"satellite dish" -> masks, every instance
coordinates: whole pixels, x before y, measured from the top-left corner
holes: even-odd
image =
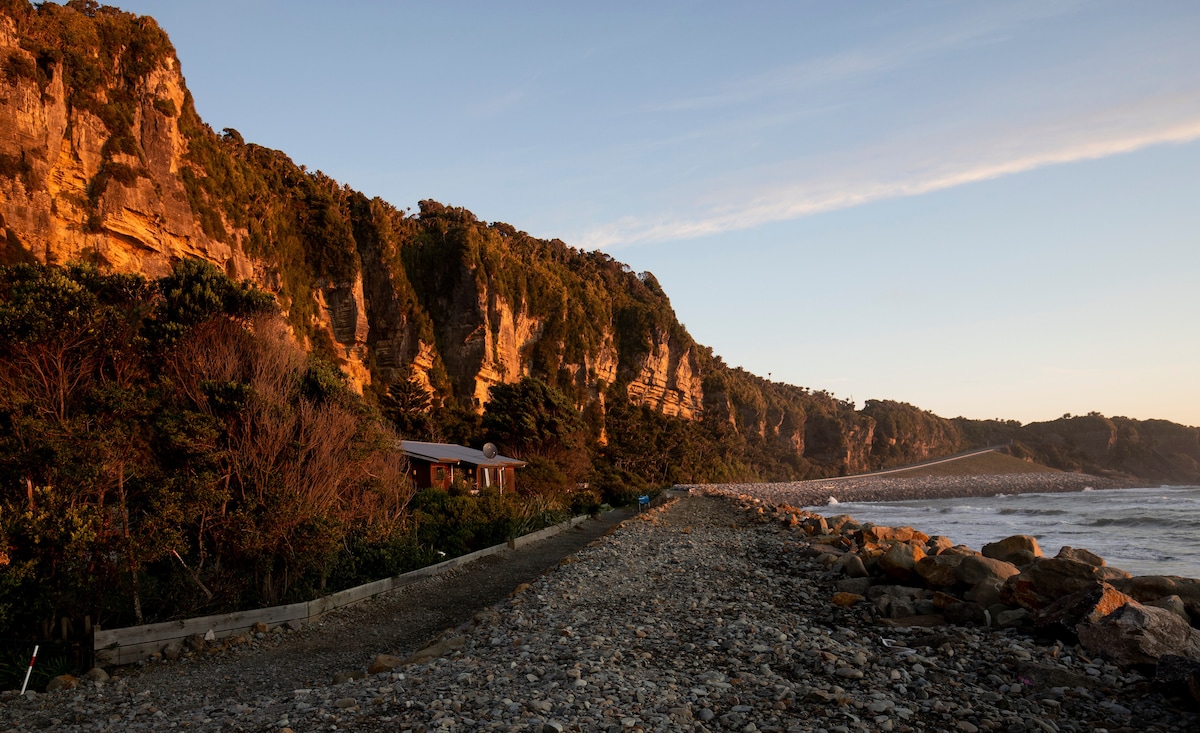
[[[482,448],[482,453],[489,459],[495,458],[498,454],[498,450],[495,444],[489,442],[485,444]]]

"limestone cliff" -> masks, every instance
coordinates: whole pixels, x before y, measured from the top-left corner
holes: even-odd
[[[234,129],[216,135],[196,115],[173,48],[154,20],[84,3],[22,7],[14,2],[0,17],[0,223],[5,233],[3,261],[90,262],[104,268],[159,277],[184,257],[203,258],[276,294],[299,337],[337,361],[357,386],[411,379],[438,396],[479,410],[492,386],[535,373],[572,388],[579,404],[597,400],[605,387],[624,379],[632,399],[671,415],[695,419],[700,413],[700,381],[690,341],[648,323],[649,348],[634,355],[618,353],[612,304],[596,306],[605,313],[585,344],[571,342],[571,293],[559,287],[557,308],[546,308],[537,283],[517,291],[499,281],[512,275],[451,253],[414,283],[406,265],[443,222],[444,207],[431,207],[426,218],[407,216],[380,201],[369,201],[318,173],[310,174],[280,153],[247,144]],[[612,293],[598,292],[596,301],[612,301]]]
[[[653,274],[636,272],[606,255],[536,238],[505,224],[479,221],[467,210],[424,200],[415,216],[294,163],[283,153],[245,142],[236,130],[213,131],[198,117],[170,42],[153,20],[81,0],[62,5],[0,0],[0,264],[89,262],[108,270],[161,276],[183,258],[201,258],[276,295],[297,339],[337,363],[357,387],[377,396],[415,390],[430,404],[480,411],[492,386],[534,376],[568,396],[586,414],[597,442],[610,438],[626,452],[613,466],[632,465],[650,454],[642,475],[664,481],[671,463],[695,465],[695,477],[795,479],[853,473],[930,458],[997,439],[1022,441],[1032,456],[1060,465],[1174,477],[1200,474],[1200,445],[1194,428],[1120,420],[1020,430],[1009,425],[946,420],[908,405],[870,400],[862,410],[827,393],[775,383],[727,366],[683,329]],[[622,436],[605,416],[620,411]]]

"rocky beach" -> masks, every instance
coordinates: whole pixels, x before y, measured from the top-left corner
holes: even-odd
[[[406,589],[372,601],[388,611],[356,623],[353,608],[300,631],[261,630],[243,643],[187,652],[181,659],[95,673],[68,690],[0,698],[0,731],[51,730],[60,731],[535,731],[962,731],[1195,731],[1200,721],[1186,692],[1187,664],[1175,679],[1153,662],[1117,663],[1057,626],[1035,628],[1036,612],[995,599],[1012,613],[998,620],[999,607],[963,597],[980,586],[956,578],[959,564],[995,570],[1046,565],[1027,547],[1006,547],[1015,563],[989,558],[916,533],[875,531],[785,507],[798,499],[734,486],[702,489],[634,518],[566,557],[553,569],[423,644],[379,644],[373,659],[331,657],[302,684],[272,682],[271,661],[308,634],[347,645],[384,633],[372,624],[404,625]],[[1108,597],[1056,618],[1079,614],[1098,626]],[[934,563],[942,579],[932,583],[914,569],[922,558],[960,558]],[[930,545],[902,581],[904,549]],[[811,494],[824,504],[832,489],[814,485]],[[1172,615],[1186,616],[1190,607],[1182,599]],[[1085,566],[1093,560],[1078,552],[1070,562]]]

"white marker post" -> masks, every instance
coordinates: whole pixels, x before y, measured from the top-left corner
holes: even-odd
[[[38,651],[40,647],[39,645],[35,645],[24,680],[20,693],[21,695],[25,694],[27,685],[36,659]]]

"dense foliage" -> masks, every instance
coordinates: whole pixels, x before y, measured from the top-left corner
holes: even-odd
[[[0,269],[0,631],[47,635],[62,618],[115,625],[273,603],[307,595],[342,564],[345,547],[396,549],[408,535],[406,505],[412,493],[392,431],[346,386],[339,371],[300,350],[286,333],[268,294],[231,282],[211,265],[186,260],[168,277],[152,283],[136,275],[103,274],[89,267],[18,266]]]

